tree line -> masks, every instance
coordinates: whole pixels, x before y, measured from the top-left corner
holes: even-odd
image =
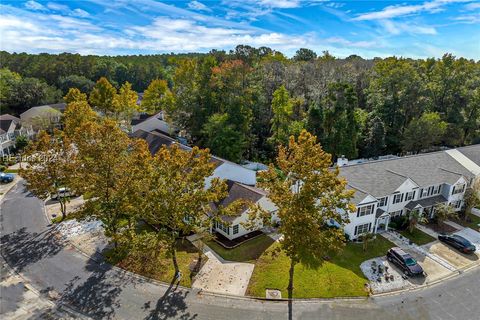
[[[266,47],[256,48],[240,45],[230,52],[214,51],[207,54],[106,57],[70,55],[36,55],[0,53],[2,72],[24,77],[37,77],[42,84],[65,91],[73,86],[85,93],[91,92],[100,76],[117,89],[129,81],[130,89],[144,93],[146,111],[165,110],[169,120],[187,133],[192,144],[209,148],[215,154],[233,161],[248,160],[270,161],[274,158],[278,144],[285,144],[290,135],[297,136],[304,128],[316,135],[326,151],[337,157],[344,155],[349,158],[364,157],[377,157],[383,154],[427,151],[443,146],[452,147],[480,142],[480,63],[446,54],[440,59],[413,59],[394,57],[369,60],[353,55],[344,59],[338,59],[326,52],[319,56],[309,49],[300,49],[293,58],[289,59],[279,52]],[[8,81],[1,80],[3,105],[16,109],[20,104],[10,104],[5,96],[20,95],[22,88],[8,87]]]

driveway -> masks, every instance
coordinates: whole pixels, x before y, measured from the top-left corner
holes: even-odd
[[[135,276],[104,263],[99,263],[79,253],[73,248],[58,241],[47,226],[48,223],[42,210],[42,202],[30,195],[21,184],[8,193],[1,205],[1,252],[6,261],[21,274],[23,281],[27,282],[44,296],[57,296],[59,302],[69,306],[96,319],[249,319],[287,319],[289,307],[287,302],[277,302],[204,294],[195,290],[173,287]],[[331,300],[297,301],[292,302],[293,319],[336,319],[349,320],[394,319],[405,320],[409,319],[472,320],[480,313],[480,305],[477,300],[480,295],[480,269],[475,269],[435,286],[417,291],[365,300]],[[0,300],[4,301],[6,292],[2,289]]]
[[[209,247],[207,245],[203,245],[203,252],[208,258],[208,259],[196,276],[195,280],[192,284],[192,288],[216,293],[243,296],[245,295],[250,279],[254,269],[254,264],[229,261],[225,260]],[[197,246],[198,241],[201,241],[196,234],[186,238],[196,246]]]
[[[442,258],[447,261],[457,269],[463,269],[468,267],[479,262],[480,260],[477,255],[468,255],[464,254],[453,248],[439,241],[435,241],[435,242],[428,244],[423,247],[431,253],[441,257]]]

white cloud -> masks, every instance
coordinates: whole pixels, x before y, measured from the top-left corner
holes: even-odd
[[[472,14],[462,15],[454,18],[453,20],[467,24],[473,24],[480,23],[480,13],[476,14]]]
[[[470,3],[466,5],[465,4],[465,9],[471,11],[478,9],[480,9],[480,2],[475,2],[477,3]]]
[[[47,3],[47,7],[52,10],[55,11],[65,12],[65,13],[70,11],[70,8],[68,6],[61,4],[52,2],[48,2],[50,3]]]
[[[198,1],[195,0],[188,3],[188,8],[195,10],[211,12],[212,10],[202,3]]]
[[[379,46],[378,42],[374,41],[351,41],[341,37],[331,37],[324,40],[328,43],[339,44],[340,44],[344,46],[360,48],[370,48],[379,47]]]
[[[77,8],[73,10],[71,14],[73,16],[75,16],[83,18],[88,17],[90,14],[86,11],[79,8]]]
[[[25,3],[25,7],[28,9],[33,10],[46,10],[46,8],[41,4],[35,1],[31,0]]]
[[[416,34],[433,35],[437,34],[436,28],[429,26],[424,26],[411,23],[405,23],[395,22],[391,20],[382,20],[378,23],[380,23],[388,33],[394,35],[398,35],[403,33]]]
[[[295,8],[300,6],[300,0],[261,0],[257,1],[254,1],[261,5],[265,7],[274,8]]]
[[[425,2],[423,4],[413,5],[398,5],[388,6],[383,9],[384,10],[361,14],[353,19],[358,21],[371,20],[375,20],[388,19],[405,16],[422,12],[428,12],[433,13],[438,12],[444,10],[444,6],[451,3],[462,2],[467,2],[472,0],[433,0],[435,1]]]

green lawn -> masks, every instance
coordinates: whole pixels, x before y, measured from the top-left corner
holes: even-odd
[[[170,283],[172,280],[175,272],[171,258],[164,253],[161,253],[159,258],[154,261],[148,258],[143,259],[138,256],[132,257],[128,255],[122,257],[114,256],[111,251],[105,254],[108,262],[126,270],[154,279],[164,282]],[[177,240],[177,260],[182,276],[179,284],[186,287],[191,287],[191,278],[190,265],[198,259],[198,250],[187,240]],[[205,262],[207,258],[205,256],[202,260]]]
[[[352,243],[347,244],[343,251],[336,256],[332,258],[330,262],[325,262],[319,269],[309,269],[299,263],[295,268],[293,297],[297,298],[319,298],[342,297],[367,296],[364,286],[368,281],[364,276],[360,268],[360,264],[364,261],[375,257],[385,255],[388,249],[395,245],[379,235],[376,239],[370,242],[366,252],[363,251],[362,244]],[[274,289],[278,289],[282,291],[282,297],[288,297],[287,290],[289,269],[290,261],[283,252],[273,257],[271,253],[279,244],[275,244],[268,249],[257,261],[252,277],[250,281],[247,293],[252,296],[265,297],[265,289],[269,288]]]
[[[207,245],[218,254],[225,260],[241,262],[254,261],[260,257],[264,251],[268,249],[275,241],[268,236],[263,234],[248,241],[232,249],[227,249],[222,246],[213,240],[208,242],[207,241]]]
[[[431,236],[416,228],[415,228],[413,232],[411,234],[408,229],[405,230],[400,232],[401,235],[407,238],[417,245],[423,245],[432,242],[436,240],[435,238]]]

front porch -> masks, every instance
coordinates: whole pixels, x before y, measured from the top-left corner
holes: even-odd
[[[442,195],[437,195],[437,196],[419,200],[409,202],[405,207],[407,215],[414,211],[417,211],[423,216],[430,220],[434,217],[437,205],[442,204],[449,201]]]

